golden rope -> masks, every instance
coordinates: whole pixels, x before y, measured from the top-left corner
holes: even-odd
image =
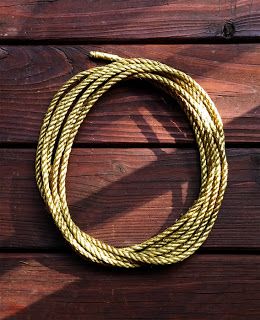
[[[115,55],[99,52],[90,52],[90,56],[112,61],[109,65],[94,68],[81,72],[69,80],[54,97],[45,116],[41,129],[37,150],[35,167],[37,183],[42,196],[54,220],[64,237],[79,254],[95,262],[128,268],[148,264],[161,265],[175,263],[183,260],[191,255],[203,244],[213,226],[220,208],[227,182],[227,175],[228,169],[225,152],[225,144],[223,126],[219,113],[207,93],[190,77],[184,73],[159,62],[140,58],[126,59]],[[72,220],[67,203],[65,182],[69,157],[74,139],[82,122],[91,108],[101,96],[115,84],[130,78],[145,79],[157,86],[178,100],[189,120],[194,131],[200,154],[201,170],[201,185],[199,197],[188,211],[184,214],[171,226],[161,233],[139,244],[127,247],[114,247],[99,240],[82,231]]]

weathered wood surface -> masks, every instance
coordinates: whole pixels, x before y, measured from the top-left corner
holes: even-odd
[[[131,270],[108,269],[88,264],[75,256],[56,254],[0,254],[0,272],[1,302],[0,307],[1,319],[68,319],[149,319],[194,320],[222,319],[251,320],[259,319],[260,315],[259,305],[260,301],[260,255],[196,255],[182,263],[163,268],[141,269],[135,271]]]
[[[91,149],[73,149],[70,161],[67,183],[68,199],[72,215],[76,223],[84,230],[97,237],[115,245],[128,245],[144,240],[168,226],[174,223],[175,219],[189,208],[198,195],[200,171],[197,152],[192,149],[149,149],[145,148],[113,149],[109,148]],[[0,248],[37,248],[42,249],[63,247],[63,239],[50,216],[45,209],[36,186],[34,174],[34,164],[35,150],[15,149],[2,149],[0,159],[1,192],[0,221]],[[206,248],[226,249],[243,248],[260,249],[260,243],[259,231],[260,227],[260,149],[228,149],[229,177],[227,192],[216,224],[204,246]]]
[[[102,50],[119,54],[123,56],[139,56],[160,60],[191,75],[206,89],[217,106],[224,123],[227,142],[260,142],[260,100],[259,96],[260,76],[259,62],[260,50],[260,44],[250,44],[238,45],[233,45],[131,45],[51,46],[5,46],[0,49],[0,83],[1,87],[0,94],[0,142],[11,143],[36,143],[42,119],[53,96],[60,86],[73,75],[97,64],[87,58],[87,53],[91,50]],[[193,141],[192,132],[186,119],[176,102],[160,92],[151,88],[149,84],[132,81],[125,84],[121,84],[106,94],[95,106],[83,124],[76,141],[87,143],[126,143],[149,142],[184,143]]]
[[[185,1],[159,0],[102,1],[2,0],[0,6],[0,154],[0,319],[94,319],[245,320],[260,319],[260,259],[259,255],[260,205],[260,100],[259,96],[260,76],[260,1],[189,0]],[[103,63],[89,60],[87,54],[90,50],[101,50],[129,57],[144,57],[162,61],[189,74],[205,88],[217,106],[224,123],[229,167],[228,187],[218,219],[207,241],[197,253],[182,263],[162,268],[149,268],[129,271],[101,267],[80,259],[65,243],[45,208],[36,186],[34,172],[35,148],[42,119],[54,94],[63,83],[79,71]],[[82,229],[99,238],[118,246],[139,242],[167,227],[192,204],[199,192],[199,159],[193,143],[194,137],[187,121],[177,103],[148,84],[130,81],[119,85],[106,94],[90,112],[77,137],[70,161],[67,183],[68,201],[74,220]]]
[[[62,1],[36,0],[2,0],[0,4],[0,39],[20,39],[47,40],[52,39],[102,41],[160,40],[183,39],[206,39],[213,38],[222,39],[231,38],[254,37],[259,36],[260,26],[260,0],[233,1],[213,0],[215,1],[200,0],[176,1],[170,0],[112,1],[87,1],[81,0],[76,2],[67,0]]]

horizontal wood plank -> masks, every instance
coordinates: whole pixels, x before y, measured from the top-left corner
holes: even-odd
[[[182,263],[163,268],[140,269],[135,271],[104,268],[92,265],[73,255],[49,254],[1,254],[0,259],[0,272],[1,302],[0,307],[1,319],[69,319],[73,318],[82,319],[150,319],[188,320],[219,319],[254,320],[260,318],[260,256],[254,255],[194,255]]]
[[[118,246],[128,245],[142,241],[161,231],[175,222],[177,218],[189,208],[198,195],[200,174],[197,151],[190,149],[159,149],[132,148],[126,149],[116,148],[80,149],[73,149],[70,161],[67,182],[68,201],[73,219],[82,229],[96,237]],[[23,149],[2,149],[0,157],[0,174],[1,178],[0,187],[0,248],[26,248],[43,249],[50,248],[57,249],[64,248],[64,242],[50,215],[46,211],[36,186],[34,174],[34,163],[35,151]],[[256,249],[260,247],[259,231],[260,227],[260,175],[260,149],[228,149],[229,174],[228,187],[218,219],[204,247],[220,249],[247,248]]]
[[[260,142],[260,100],[259,95],[260,73],[259,62],[260,44],[249,44],[235,45],[146,45],[56,46],[5,46],[0,49],[0,82],[1,86],[0,97],[0,143],[36,143],[42,119],[53,96],[60,86],[73,75],[97,64],[88,58],[87,53],[91,50],[101,50],[129,57],[144,57],[162,61],[191,75],[206,89],[215,103],[222,117],[224,123],[227,142]],[[136,143],[141,142],[158,143],[184,143],[194,141],[192,132],[185,117],[176,102],[160,92],[151,88],[149,84],[131,81],[121,84],[107,93],[95,106],[88,115],[75,141],[82,143]]]
[[[100,41],[163,40],[224,38],[260,37],[260,4],[259,0],[227,1],[188,0],[184,2],[180,1],[166,0],[116,1],[112,0],[104,1],[72,1],[66,0],[62,1],[36,0],[2,0],[0,6],[0,39],[22,39],[39,40],[54,39]]]

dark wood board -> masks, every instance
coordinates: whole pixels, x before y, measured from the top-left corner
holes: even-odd
[[[85,69],[103,63],[91,61],[87,55],[90,50],[101,50],[131,57],[146,57],[164,62],[191,75],[206,89],[215,103],[223,119],[227,142],[260,142],[260,100],[259,96],[260,74],[259,64],[260,44],[206,45],[119,45],[59,46],[5,46],[0,49],[0,109],[1,113],[0,122],[0,143],[36,143],[42,119],[53,96],[60,86],[73,75]],[[126,144],[139,143],[189,143],[194,141],[192,132],[185,117],[177,103],[157,90],[151,90],[151,85],[135,81],[121,84],[107,93],[95,106],[83,124],[76,141],[82,143],[122,143]]]
[[[231,320],[260,320],[260,196],[260,57],[260,0],[229,1],[223,0],[133,0],[125,1],[111,0],[79,1],[63,0],[1,0],[0,5],[0,255],[0,320],[39,319],[74,319]],[[228,186],[217,221],[206,242],[193,256],[181,263],[165,267],[149,267],[133,270],[103,267],[84,260],[76,255],[65,242],[44,205],[35,182],[34,163],[36,146],[42,119],[54,94],[65,81],[82,70],[107,63],[88,58],[89,50],[105,51],[127,57],[144,57],[161,61],[192,76],[211,96],[224,122],[229,170]],[[116,246],[124,246],[139,242],[165,229],[190,207],[199,193],[200,177],[199,159],[192,131],[178,103],[145,82],[132,80],[118,85],[101,98],[86,118],[76,138],[70,161],[67,182],[68,203],[74,220],[84,230],[94,236]]]
[[[113,149],[109,148],[91,149],[73,149],[70,161],[67,182],[68,200],[73,218],[82,229],[97,237],[117,246],[127,245],[139,242],[159,232],[174,223],[176,219],[190,207],[198,195],[200,179],[200,172],[197,152],[193,149],[131,148],[127,149],[117,148]],[[35,182],[34,169],[35,150],[17,149],[2,149],[0,159],[0,240],[0,247],[4,249],[55,249],[64,248],[63,239],[50,216],[45,209]],[[260,149],[228,149],[229,176],[227,192],[215,226],[203,248],[234,250],[233,249],[255,250],[260,248],[259,232],[260,228]]]
[[[59,1],[39,0],[2,0],[0,4],[0,39],[45,40],[53,39],[96,41],[114,41],[153,40],[157,41],[191,39],[226,39],[233,38],[240,39],[244,37],[259,37],[260,25],[260,18],[259,14],[260,4],[259,0],[233,1],[213,0],[215,1],[199,0],[176,1],[170,0],[143,0],[117,1],[113,0],[103,1],[89,1],[81,0],[76,2],[67,0]]]
[[[182,263],[162,268],[150,268],[135,270],[127,270],[111,269],[92,265],[74,255],[50,254],[0,254],[0,272],[1,302],[0,307],[1,319],[9,320],[39,319],[115,319],[206,320],[232,319],[241,320],[255,320],[260,318],[260,255],[194,255]]]

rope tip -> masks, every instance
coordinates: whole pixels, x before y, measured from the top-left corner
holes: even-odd
[[[99,59],[110,61],[118,61],[122,59],[122,58],[117,55],[112,54],[98,51],[90,51],[88,55],[89,55],[90,58]]]

